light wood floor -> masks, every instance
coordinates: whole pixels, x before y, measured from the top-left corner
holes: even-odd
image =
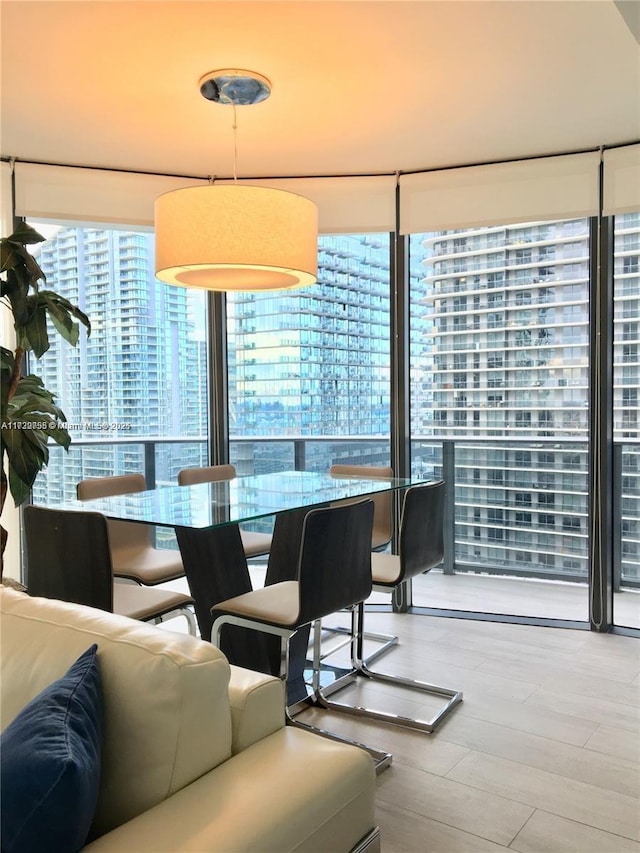
[[[462,610],[574,621],[589,621],[588,586],[584,584],[460,572],[452,575],[445,575],[439,570],[432,571],[413,579],[413,601],[416,606],[454,610]],[[640,590],[624,589],[613,595],[614,624],[621,626],[640,628]],[[389,596],[379,599],[388,604]]]
[[[367,614],[367,629],[400,633],[402,643],[373,666],[464,691],[464,699],[432,736],[330,712],[306,711],[302,717],[319,725],[394,753],[393,764],[378,777],[377,811],[385,853],[486,853],[508,849],[528,853],[640,853],[640,639],[581,631],[396,614]],[[415,692],[371,683],[354,691],[381,707],[421,711]]]
[[[583,584],[465,572],[445,575],[437,568],[425,574],[412,579],[414,605],[429,608],[478,612],[538,618],[589,622],[588,586]],[[625,589],[613,594],[613,620],[616,625],[631,628],[640,628],[640,590]],[[250,569],[255,587],[264,583],[265,567],[255,566]],[[389,604],[390,595],[373,593],[370,602]]]
[[[536,853],[640,853],[640,638],[561,628],[550,628],[415,615],[367,613],[367,629],[400,634],[400,644],[373,666],[464,691],[464,700],[432,735],[314,709],[304,712],[303,718],[321,727],[393,752],[393,764],[377,778],[377,813],[384,853],[488,853],[507,850]],[[372,683],[358,690],[369,704],[419,715],[424,697],[404,689]],[[470,595],[463,603],[469,609],[481,594],[472,576],[463,584]],[[442,577],[443,585],[432,575],[432,594],[437,586],[444,595],[452,579]],[[523,600],[521,583],[517,588],[518,599]]]

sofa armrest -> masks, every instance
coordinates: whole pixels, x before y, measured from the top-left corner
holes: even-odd
[[[84,853],[235,853],[255,853],[260,850],[276,853],[317,853],[322,850],[343,853],[357,849],[356,844],[375,827],[375,774],[372,761],[364,750],[330,740],[291,726],[283,726],[280,730],[239,753],[154,807],[97,839],[82,849]]]
[[[232,754],[236,754],[281,728],[285,725],[284,708],[284,686],[282,681],[278,678],[231,665],[230,669],[229,696],[232,724]]]

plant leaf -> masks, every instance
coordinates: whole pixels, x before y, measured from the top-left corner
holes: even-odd
[[[26,273],[36,286],[38,279],[47,280],[37,261],[29,251],[21,243],[10,238],[3,238],[1,258],[2,262],[0,271],[3,272],[10,270],[21,270]]]
[[[23,246],[10,238],[3,238],[0,242],[0,272],[6,272],[24,266],[25,262],[24,253],[25,251]]]
[[[9,410],[10,419],[14,421],[29,420],[34,420],[43,421],[50,416],[57,422],[60,409],[51,402],[43,399],[35,405],[30,399],[25,401],[19,408],[14,407],[16,396],[13,396]]]
[[[38,455],[30,442],[26,440],[22,434],[22,430],[6,428],[3,424],[2,437],[9,464],[9,470],[14,472],[24,484],[31,487],[42,466],[42,457]]]
[[[37,306],[28,322],[24,327],[18,341],[25,349],[32,350],[38,359],[48,350],[50,345],[47,328],[46,315],[46,311],[43,305],[36,303]]]
[[[0,420],[4,421],[6,417],[7,413],[8,396],[15,360],[14,354],[9,350],[0,346]]]
[[[75,326],[71,318],[74,317],[87,328],[87,333],[90,334],[91,328],[91,324],[87,315],[77,306],[73,304],[67,299],[52,291],[48,290],[42,290],[39,295],[40,299],[46,304],[46,307],[54,321],[54,317],[58,317],[64,325],[68,328]],[[76,326],[75,336],[77,341],[78,335],[78,331]],[[62,334],[67,340],[66,335]]]
[[[14,353],[10,350],[4,347],[0,347],[0,369],[5,370],[12,371],[15,360]]]
[[[45,388],[41,379],[32,374],[20,378],[14,396],[8,401],[8,390],[15,363],[16,354],[3,346],[0,350],[1,407],[0,458],[8,462],[9,488],[17,506],[29,498],[31,488],[39,472],[49,461],[49,439],[68,450],[72,439],[64,426],[66,419],[64,413],[55,403],[55,395]],[[90,319],[79,307],[50,290],[40,290],[38,281],[46,282],[46,276],[27,246],[44,241],[44,237],[31,226],[22,221],[11,236],[0,239],[0,298],[9,304],[13,316],[18,346],[31,351],[39,358],[50,348],[47,314],[57,332],[72,345],[76,345],[79,338],[79,322],[91,331]]]
[[[40,470],[45,466],[49,458],[49,451],[47,445],[47,437],[44,430],[34,429],[21,429],[22,442],[28,443],[30,447],[30,451],[33,455],[34,459],[38,464]]]
[[[47,465],[49,457],[48,438],[68,450],[72,439],[67,430],[59,425],[67,422],[63,411],[53,403],[54,395],[45,388],[40,378],[31,374],[20,379],[16,393],[9,404],[1,425],[2,451],[7,456],[11,493],[17,505],[28,498],[32,486],[40,470]]]
[[[41,378],[33,374],[29,374],[20,378],[18,388],[16,393],[20,395],[29,393],[37,395],[50,401],[55,400],[55,395],[47,389],[45,388]]]
[[[9,240],[23,244],[33,244],[46,241],[45,239],[33,226],[22,220],[12,235],[8,238]]]
[[[27,419],[42,420],[38,417],[41,413],[45,416],[49,415],[57,421],[65,422],[65,416],[61,409],[54,404],[55,396],[45,388],[40,377],[30,374],[19,379],[17,389],[8,406],[7,415],[9,420],[23,420]]]
[[[29,499],[31,490],[32,483],[28,484],[24,482],[10,465],[9,468],[9,488],[14,501],[15,506],[19,506],[27,500]]]
[[[16,271],[12,270],[7,275],[6,281],[2,281],[2,297],[8,299],[14,318],[14,326],[17,329],[28,320],[28,308],[27,297],[29,285],[28,280],[24,281]]]
[[[72,345],[76,346],[79,336],[79,325],[73,321],[68,311],[61,307],[53,300],[47,299],[46,304],[47,309],[54,326],[61,336]],[[44,296],[44,292],[42,292],[41,296]]]
[[[65,428],[60,427],[56,427],[48,430],[48,436],[61,446],[68,451],[71,444],[71,437],[69,433]],[[63,419],[59,422],[66,422],[63,415]]]

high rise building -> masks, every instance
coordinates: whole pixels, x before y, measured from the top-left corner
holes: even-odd
[[[587,219],[441,232],[412,239],[422,244],[424,271],[422,309],[432,322],[428,345],[432,355],[432,420],[427,424],[414,424],[414,440],[430,431],[450,449],[456,484],[456,559],[472,567],[576,579],[586,576],[587,540],[586,518],[589,373],[589,235]]]
[[[590,381],[589,224],[587,220],[517,224],[410,236],[410,407],[412,470],[418,477],[444,476],[455,485],[456,561],[461,568],[585,581],[588,562],[588,452]],[[280,293],[231,293],[227,299],[230,452],[240,474],[299,467],[323,471],[338,460],[375,464],[389,464],[391,417],[391,304],[389,235],[329,235],[320,238],[318,284]],[[57,340],[39,368],[72,424],[126,424],[128,431],[84,428],[72,435],[99,443],[71,454],[62,474],[38,478],[37,492],[54,501],[83,477],[144,469],[144,447],[153,452],[159,481],[174,482],[178,468],[205,463],[205,443],[153,447],[155,439],[206,435],[206,365],[203,294],[159,284],[152,273],[152,235],[85,228],[63,228],[41,248],[40,260],[51,287],[81,306],[92,318],[93,334],[75,350]],[[638,501],[638,424],[640,277],[640,214],[617,217],[615,247],[614,414],[620,514],[618,577],[631,584],[640,581]]]
[[[206,345],[203,334],[198,334],[198,313],[203,316],[195,301],[203,302],[201,294],[156,282],[153,270],[153,235],[122,230],[79,228],[61,228],[39,248],[38,260],[47,278],[46,285],[79,306],[90,318],[92,325],[90,337],[82,333],[77,347],[71,347],[59,337],[51,335],[51,348],[43,359],[31,364],[64,412],[72,438],[77,445],[69,455],[55,450],[54,469],[37,479],[35,495],[53,502],[69,495],[78,479],[144,470],[144,448],[138,438],[201,436],[206,435]],[[173,482],[180,467],[194,463],[194,447],[186,444],[170,450],[161,443],[155,455],[156,480]]]
[[[308,439],[296,446],[304,448],[304,466],[311,470],[326,470],[331,462],[341,458],[388,464],[390,420],[390,267],[388,234],[323,236],[319,239],[318,282],[314,286],[280,293],[228,293],[228,324],[230,425],[232,459],[240,472],[281,469],[292,443],[275,442],[275,438]]]

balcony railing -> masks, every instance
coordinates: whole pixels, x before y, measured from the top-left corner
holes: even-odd
[[[454,487],[447,488],[445,574],[473,572],[586,583],[588,578],[588,443],[568,437],[459,438],[442,440],[427,436],[412,441],[412,475],[423,479],[442,478]],[[205,437],[101,437],[73,439],[69,454],[52,445],[49,468],[39,476],[34,489],[34,498],[51,502],[75,497],[75,483],[86,477],[143,471],[149,487],[176,483],[179,468],[207,465],[207,442]],[[388,437],[330,436],[319,438],[294,436],[233,438],[230,443],[230,458],[240,475],[286,470],[326,470],[334,461],[347,460],[354,464],[389,465],[390,445]],[[613,496],[614,500],[613,553],[614,588],[640,586],[640,441],[631,439],[614,445]]]

